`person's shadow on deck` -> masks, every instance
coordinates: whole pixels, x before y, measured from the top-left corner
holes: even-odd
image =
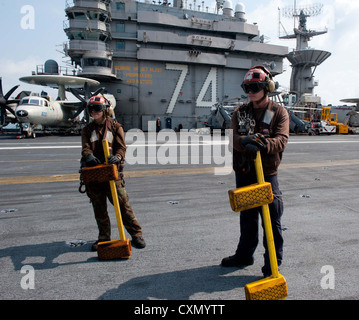
[[[118,286],[118,288],[109,290],[99,297],[99,299],[109,300],[113,299],[126,300],[139,300],[156,299],[179,300],[187,300],[196,293],[212,293],[221,291],[225,292],[235,289],[243,289],[246,284],[260,279],[261,277],[257,276],[239,275],[226,275],[239,269],[236,268],[226,268],[219,266],[209,266],[192,269],[155,274],[134,278]],[[242,294],[244,295],[244,289]]]
[[[16,246],[0,249],[0,258],[5,257],[10,257],[14,266],[15,271],[21,270],[24,265],[29,264],[36,270],[42,270],[55,268],[61,265],[71,264],[86,263],[93,261],[97,261],[97,256],[86,261],[82,261],[66,263],[58,263],[54,260],[61,255],[70,252],[89,252],[92,243],[88,243],[81,245],[74,244],[74,247],[64,241],[58,241],[56,242],[38,244],[31,244]],[[44,261],[26,263],[26,260],[35,258]]]

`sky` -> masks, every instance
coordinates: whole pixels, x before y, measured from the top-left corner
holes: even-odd
[[[328,34],[315,37],[309,42],[310,47],[331,52],[331,56],[318,67],[315,72],[315,80],[319,82],[319,86],[314,89],[314,93],[322,98],[322,104],[342,105],[341,99],[348,98],[359,98],[359,85],[356,80],[356,73],[359,68],[359,1],[355,0],[265,0],[232,0],[233,9],[238,2],[243,3],[245,7],[247,23],[257,23],[260,31],[265,37],[265,42],[278,45],[287,46],[291,52],[295,47],[295,40],[282,40],[278,38],[278,34],[293,33],[294,19],[281,16],[279,24],[279,7],[281,12],[286,8],[293,8],[295,1],[297,7],[311,7],[318,3],[323,5],[321,13],[314,17],[308,18],[307,28],[313,30],[322,30],[327,28]],[[70,59],[63,54],[63,46],[68,40],[63,29],[63,22],[67,21],[64,10],[67,4],[71,4],[72,0],[0,0],[0,11],[2,15],[0,22],[0,33],[2,41],[0,53],[0,77],[2,77],[4,94],[15,85],[21,84],[15,93],[25,90],[41,91],[44,87],[32,86],[18,80],[21,77],[30,75],[35,70],[37,65],[43,65],[48,58],[57,61],[60,66],[67,66],[71,68]],[[290,64],[286,58],[284,64],[286,72],[274,78],[282,87],[289,88],[289,84],[291,69]],[[215,0],[205,0],[205,5],[213,12],[215,5]],[[187,0],[187,3],[193,3],[193,0]],[[52,90],[46,90],[51,94]]]

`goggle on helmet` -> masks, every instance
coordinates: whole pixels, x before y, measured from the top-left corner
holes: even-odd
[[[108,102],[103,96],[97,95],[98,96],[91,97],[87,105],[87,108],[90,115],[93,111],[96,112],[100,112],[104,110],[109,106]]]
[[[271,74],[265,67],[261,66],[257,66],[250,69],[249,69],[244,78],[244,80],[241,86],[243,88],[244,92],[248,94],[249,92],[256,93],[264,89],[266,89],[269,93],[274,91],[275,89],[275,84],[273,80],[272,81],[272,76]]]

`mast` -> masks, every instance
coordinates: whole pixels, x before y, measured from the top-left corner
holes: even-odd
[[[312,37],[327,33],[327,29],[319,31],[311,30],[307,29],[307,18],[321,14],[323,5],[319,3],[309,7],[302,7],[297,9],[295,0],[294,1],[294,8],[288,7],[282,9],[282,15],[286,17],[290,17],[294,18],[294,24],[293,33],[284,35],[279,37],[281,39],[296,39],[296,49],[291,52],[287,55],[287,59],[290,61],[292,69],[290,85],[290,93],[295,94],[297,102],[305,94],[313,95],[314,87],[318,85],[314,80],[314,73],[317,67],[325,61],[332,53],[326,51],[313,49],[309,47],[309,42]],[[298,20],[298,26],[296,26],[296,20]]]

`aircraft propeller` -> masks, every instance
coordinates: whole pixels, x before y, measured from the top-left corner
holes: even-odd
[[[14,100],[9,100],[9,98],[14,91],[20,86],[18,85],[15,86],[6,93],[4,97],[3,93],[2,84],[2,79],[0,76],[0,112],[1,110],[0,119],[0,124],[3,125],[5,124],[6,118],[6,110],[13,114],[15,117],[16,118],[14,110],[10,107],[7,105],[12,103],[16,103],[19,101],[18,99]]]
[[[98,95],[98,94],[103,92],[105,89],[104,87],[98,88],[95,92],[91,94],[91,92],[89,88],[88,84],[86,81],[83,88],[79,89],[74,88],[70,88],[71,93],[82,102],[82,105],[77,111],[71,118],[71,120],[75,119],[78,115],[79,116],[82,111],[86,111],[85,112],[84,116],[87,123],[89,122],[89,115],[86,108],[87,104],[87,103],[91,97]]]

